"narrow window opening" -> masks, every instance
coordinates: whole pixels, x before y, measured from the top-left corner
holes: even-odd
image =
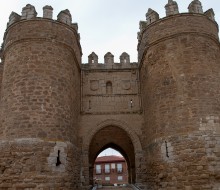
[[[89,100],[89,109],[91,109],[91,100]]]
[[[94,63],[94,59],[92,59],[92,63]]]
[[[60,157],[60,150],[58,150],[58,154],[57,159],[56,166],[59,166],[61,164]]]
[[[131,98],[130,103],[131,109],[133,106],[133,100]]]
[[[165,141],[166,153],[166,155],[169,159],[168,148],[167,141]]]
[[[112,94],[112,84],[109,80],[106,84],[106,94]]]
[[[128,60],[124,59],[124,63],[128,62],[126,61]]]

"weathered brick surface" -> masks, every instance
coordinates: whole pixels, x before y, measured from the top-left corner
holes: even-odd
[[[89,57],[89,63],[81,65],[81,51],[77,24],[73,24],[70,12],[64,9],[58,16],[58,21],[52,20],[52,8],[47,6],[45,10],[44,18],[37,18],[35,8],[31,5],[27,5],[22,12],[22,17],[14,12],[10,16],[0,56],[5,64],[0,66],[1,95],[0,150],[0,189],[10,190],[41,189],[83,189],[88,190],[93,180],[93,166],[95,158],[102,150],[108,147],[113,147],[120,151],[126,158],[129,170],[129,181],[138,184],[142,189],[163,190],[186,190],[203,189],[218,190],[220,186],[219,180],[220,176],[220,82],[220,49],[217,24],[213,20],[214,12],[210,10],[204,14],[189,13],[185,14],[177,14],[177,6],[175,12],[168,12],[169,16],[159,20],[159,15],[150,8],[147,14],[147,21],[142,21],[138,38],[139,63],[130,63],[129,55],[124,52],[120,57],[120,63],[115,63],[113,55],[109,52],[105,55],[105,64],[98,63],[98,56],[93,52]],[[190,10],[202,12],[201,4],[198,9]],[[170,4],[176,4],[172,0]]]
[[[46,21],[40,21],[22,21],[13,25],[8,28],[6,39],[4,44],[5,52],[4,51],[5,63],[2,96],[2,101],[3,119],[2,124],[5,129],[4,134],[7,139],[12,138],[16,138],[27,137],[60,140],[70,140],[76,142],[75,134],[77,129],[76,124],[79,113],[80,83],[80,74],[74,54],[73,49],[78,47],[75,42],[76,47],[74,45],[75,38],[74,31],[69,30],[58,23],[53,23]],[[55,39],[49,39],[55,32],[58,37]],[[69,36],[67,40],[65,36]],[[73,134],[71,138],[69,134]],[[67,33],[63,31],[68,31]]]
[[[78,189],[79,183],[79,167],[77,163],[76,155],[78,155],[77,147],[72,144],[68,142],[56,142],[52,141],[46,142],[39,139],[28,138],[26,139],[22,139],[10,141],[0,141],[0,151],[4,156],[0,156],[0,189],[55,189]],[[56,166],[57,156],[57,151],[60,150],[60,157],[61,165]]]
[[[80,73],[81,49],[78,40],[78,35],[75,29],[65,24],[58,22],[40,18],[31,20],[21,20],[11,25],[7,28],[5,40],[3,45],[4,49],[4,76],[2,81],[1,118],[1,152],[3,156],[0,161],[1,167],[0,187],[6,189],[78,189],[80,185],[80,164],[77,162],[80,157],[78,143],[78,123],[80,111]],[[56,166],[58,156],[62,164]]]
[[[138,46],[138,58],[140,62],[143,57],[143,55],[146,48],[151,44],[157,44],[157,42],[162,40],[169,39],[175,39],[175,37],[187,33],[195,34],[200,33],[200,35],[206,35],[204,36],[210,35],[210,38],[214,38],[218,39],[218,28],[217,23],[211,20],[206,16],[202,14],[193,14],[185,13],[183,14],[179,14],[163,18],[146,26],[140,34],[140,40]],[[166,23],[166,26],[163,24]]]
[[[147,168],[146,169],[146,182],[152,189],[182,189],[186,188],[191,189],[215,189],[220,186],[218,177],[220,173],[219,162],[219,155],[213,151],[220,149],[219,140],[220,131],[219,120],[220,107],[219,102],[220,94],[219,82],[220,78],[218,72],[220,68],[219,62],[220,60],[218,36],[216,24],[202,15],[190,15],[186,14],[168,18],[157,22],[148,26],[143,34],[143,41],[141,41],[140,57],[143,54],[141,72],[141,86],[143,101],[143,106],[144,114],[147,115],[143,129],[145,138],[144,148],[147,152],[146,157]],[[208,160],[212,158],[215,166]],[[145,43],[148,49],[143,49]]]
[[[105,66],[107,67],[107,64],[98,64],[101,65],[94,68],[92,64],[89,68],[88,64],[84,64],[82,68],[82,98],[83,96],[82,109],[83,113],[90,114],[106,114],[104,113],[113,114],[128,113],[130,112],[137,113],[141,112],[141,108],[139,82],[139,73],[137,64],[129,65],[129,67],[123,69],[123,65],[116,69],[108,68],[103,67]],[[115,62],[115,67],[120,64]],[[110,83],[110,86],[107,84]]]
[[[2,83],[3,71],[4,67],[3,62],[0,62],[0,91],[1,92],[2,87]],[[3,135],[3,129],[1,121],[0,124],[0,139]],[[1,113],[2,113],[0,109],[0,119],[1,117]],[[0,93],[0,97],[1,97],[1,93]],[[1,103],[0,101],[0,105],[1,107]]]

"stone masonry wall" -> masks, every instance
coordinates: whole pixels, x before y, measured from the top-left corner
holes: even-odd
[[[27,137],[66,140],[70,140],[76,143],[76,139],[75,135],[77,130],[73,125],[79,114],[80,82],[80,74],[75,57],[74,51],[77,47],[76,39],[73,31],[57,23],[52,23],[47,20],[32,20],[30,21],[23,21],[16,23],[8,28],[4,46],[5,67],[4,72],[2,97],[3,121],[2,123],[5,128],[4,135],[8,138],[19,138]],[[64,36],[69,36],[70,40],[66,41]],[[49,37],[56,35],[55,39]]]
[[[107,62],[103,64],[96,63],[82,64],[82,114],[79,134],[82,141],[83,160],[84,166],[82,169],[82,177],[85,181],[85,184],[93,183],[93,165],[96,157],[100,152],[109,147],[114,148],[121,152],[128,161],[129,169],[129,180],[133,183],[141,181],[141,165],[138,161],[140,156],[136,153],[141,153],[141,144],[139,148],[134,143],[140,143],[142,121],[139,76],[138,63],[121,63]],[[121,55],[129,56],[125,53]],[[109,52],[107,55],[111,55]]]
[[[116,113],[140,112],[141,110],[140,108],[141,104],[140,100],[139,79],[139,73],[137,68],[129,69],[119,70],[103,69],[98,70],[94,69],[88,70],[83,70],[82,75],[82,92],[83,96],[82,105],[82,109],[83,113],[95,114]]]
[[[4,67],[3,62],[0,62],[0,91],[1,93],[2,85],[3,71]],[[3,128],[1,122],[0,123],[0,138],[3,134]],[[1,115],[2,113],[0,109],[0,111],[0,117],[1,119]],[[1,95],[0,98],[1,100]],[[1,101],[0,103],[1,105]]]
[[[140,21],[140,31],[138,35],[138,63],[130,63],[130,57],[125,51],[120,55],[120,63],[114,63],[114,56],[109,51],[104,58],[104,64],[98,63],[98,56],[93,52],[88,57],[88,64],[81,64],[81,48],[79,40],[78,25],[72,22],[72,18],[68,9],[61,11],[56,21],[52,20],[53,14],[53,9],[50,5],[43,8],[43,18],[38,18],[34,6],[28,4],[23,8],[21,16],[14,12],[10,15],[0,55],[5,65],[0,65],[1,98],[0,107],[0,189],[7,190],[30,190],[35,189],[50,190],[61,189],[88,190],[93,181],[93,165],[96,155],[109,146],[120,151],[128,161],[129,171],[129,181],[136,183],[143,189],[154,190],[198,190],[202,189],[219,190],[220,184],[220,82],[220,47],[218,33],[218,27],[214,20],[214,13],[212,8],[203,14],[202,5],[198,0],[193,0],[189,7],[189,13],[179,14],[176,1],[169,0],[166,6],[167,17],[160,19],[158,14],[150,8],[146,15],[147,21]]]
[[[79,171],[78,160],[75,156],[80,154],[75,150],[79,149],[69,142],[65,142],[45,141],[39,139],[29,138],[20,139],[11,141],[0,140],[0,151],[4,156],[0,156],[0,189],[5,190],[9,190],[40,189],[44,190],[49,189],[79,189]],[[60,157],[61,165],[56,166],[58,154],[58,149],[60,152]]]
[[[143,147],[146,152],[146,164],[147,162],[145,184],[151,189],[218,189],[219,185],[220,165],[220,160],[218,152],[220,149],[220,136],[219,115],[220,111],[219,102],[220,98],[219,91],[220,52],[216,23],[210,20],[203,15],[194,15],[185,14],[163,19],[149,26],[143,34],[143,40],[142,45],[147,44],[146,49],[140,49],[140,56],[144,54],[141,70],[141,86],[143,101],[143,107],[145,118],[145,123],[143,129],[143,134],[145,138]]]
[[[0,163],[1,172],[0,177],[1,189],[80,189],[80,163],[78,162],[80,155],[78,144],[78,125],[80,110],[80,76],[81,50],[78,40],[78,34],[75,28],[67,24],[49,19],[37,18],[33,18],[30,20],[23,19],[9,25],[6,31],[3,47],[4,65],[1,106],[2,114],[2,129],[0,146],[2,155]]]
[[[210,34],[210,37],[218,38],[218,31],[217,24],[206,16],[202,14],[197,14],[181,13],[183,14],[179,14],[163,18],[150,24],[150,25],[146,26],[144,30],[140,33],[140,41],[138,45],[138,59],[140,62],[143,57],[144,59],[144,54],[146,49],[150,44],[157,43],[159,40],[164,39],[176,37],[174,36],[177,35],[188,32],[189,33],[198,33],[206,35]],[[166,22],[166,26],[163,25],[164,22]],[[151,38],[148,37],[151,36]]]

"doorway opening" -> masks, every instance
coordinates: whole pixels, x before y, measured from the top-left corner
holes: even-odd
[[[97,178],[101,179],[103,184],[111,183],[112,184],[125,184],[119,182],[125,179],[129,183],[135,183],[136,174],[135,169],[135,160],[134,147],[130,137],[125,130],[119,127],[110,125],[103,128],[96,132],[93,137],[90,143],[89,150],[89,176],[91,186]],[[98,155],[108,148],[111,148],[119,152],[121,156],[114,155],[109,158],[114,160],[112,162],[107,161],[105,156],[99,159]],[[112,183],[111,179],[111,175],[113,172],[118,175],[115,175],[117,183],[115,181]],[[117,174],[122,174],[123,170],[124,165],[124,171],[127,176],[119,175]],[[101,174],[104,176],[98,178]],[[96,163],[97,157],[98,159],[98,163]],[[105,174],[109,174],[109,175],[104,175]],[[126,170],[125,168],[126,165]]]
[[[103,186],[126,186],[128,183],[128,169],[126,160],[121,153],[116,150],[111,148],[107,148],[98,155],[95,161],[94,166],[93,174],[94,184],[100,185]]]

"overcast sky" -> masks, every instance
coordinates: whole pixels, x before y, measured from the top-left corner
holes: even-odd
[[[122,156],[119,152],[111,148],[109,148],[105,150],[98,155],[98,157],[105,156],[113,155]]]
[[[122,52],[127,52],[131,57],[132,62],[137,62],[137,33],[139,29],[139,20],[146,20],[145,15],[148,9],[151,8],[158,12],[161,18],[165,16],[165,9],[164,7],[168,0],[7,0],[1,2],[0,11],[1,24],[0,29],[0,40],[2,43],[3,36],[10,13],[13,11],[21,14],[22,9],[27,3],[34,5],[39,17],[43,15],[42,7],[46,5],[51,5],[54,9],[54,13],[53,18],[56,19],[59,12],[65,9],[69,9],[72,15],[73,22],[77,22],[79,27],[79,32],[81,36],[81,43],[83,54],[82,60],[84,63],[88,61],[88,56],[93,50],[99,57],[99,62],[103,62],[104,55],[109,51],[114,55],[115,62],[119,62],[119,57]],[[209,8],[213,8],[215,13],[216,21],[220,24],[220,0],[201,0],[204,12]],[[179,6],[179,12],[188,12],[188,6],[191,0],[176,0]]]

